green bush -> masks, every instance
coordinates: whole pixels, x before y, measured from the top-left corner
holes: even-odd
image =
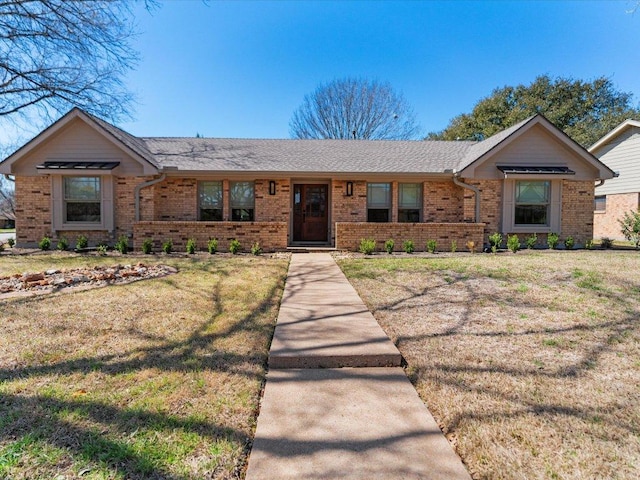
[[[527,249],[532,249],[536,246],[538,238],[536,233],[535,233],[530,236],[526,238],[525,242],[526,242]]]
[[[567,236],[564,242],[565,248],[568,250],[570,250],[574,248],[575,242],[574,238],[571,236]]]
[[[457,250],[457,242],[456,240],[452,240],[451,243],[451,247],[450,249],[451,253],[455,253]]]
[[[60,237],[58,241],[56,246],[58,250],[64,251],[68,249],[68,242],[66,238],[64,237]]]
[[[88,239],[85,235],[80,235],[76,240],[75,250],[79,250],[86,249],[88,246]]]
[[[192,238],[191,238],[187,240],[186,247],[186,252],[189,254],[195,254],[196,248],[196,240]]]
[[[622,219],[618,220],[621,227],[621,232],[627,240],[632,242],[636,248],[640,248],[640,210],[636,211],[630,211],[625,213]]]
[[[209,254],[214,254],[217,252],[218,248],[218,240],[214,238],[213,239],[209,239],[207,243],[207,249]]]
[[[364,238],[360,240],[359,250],[362,254],[369,255],[373,254],[375,250],[375,240],[371,239],[364,239]]]
[[[105,244],[99,244],[98,246],[97,244],[96,250],[99,255],[104,256],[107,254],[108,250],[108,246]]]
[[[154,243],[152,239],[148,238],[147,238],[143,240],[142,245],[142,252],[145,254],[151,254],[153,250],[153,247]]]
[[[613,241],[611,238],[607,237],[603,237],[602,236],[600,246],[601,244],[601,248],[605,249],[609,249],[613,247]]]
[[[240,242],[236,239],[231,240],[231,241],[229,245],[229,252],[230,252],[235,255],[236,254],[241,251],[241,246]]]
[[[124,235],[122,235],[122,237],[121,235],[116,243],[115,242],[114,249],[116,250],[122,254],[127,254],[129,247],[128,242],[129,244],[128,237]]]
[[[430,253],[435,253],[437,246],[437,241],[433,239],[431,239],[426,242],[426,250]]]
[[[9,237],[11,238],[8,238],[7,242],[10,248],[13,248],[15,244],[15,239],[13,237]]]
[[[516,253],[520,248],[520,242],[519,237],[515,234],[513,235],[508,235],[507,240],[507,247],[512,253]]]
[[[389,239],[385,242],[384,246],[385,250],[388,254],[392,254],[393,250],[394,252],[395,243],[393,239]]]
[[[591,250],[593,248],[594,244],[594,243],[593,239],[587,239],[585,243],[585,249]]]
[[[45,237],[42,238],[38,245],[41,250],[46,251],[50,249],[51,247],[51,240],[50,238],[45,236]]]
[[[547,243],[550,249],[555,249],[557,246],[559,242],[559,235],[553,232],[548,234],[547,239]]]
[[[262,249],[259,242],[256,242],[252,244],[251,248],[251,252],[252,254],[257,256],[262,254]]]
[[[411,240],[407,240],[403,242],[403,248],[404,252],[410,254],[414,252],[415,250],[415,246],[413,241]]]
[[[500,246],[502,242],[503,237],[501,233],[497,232],[496,232],[488,236],[488,238],[491,246],[491,250],[494,254]]]
[[[171,239],[167,239],[162,245],[162,250],[165,254],[169,254],[172,253],[173,249],[173,243]]]

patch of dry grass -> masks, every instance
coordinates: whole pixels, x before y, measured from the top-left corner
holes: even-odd
[[[182,259],[166,257],[155,260],[178,267],[180,273],[164,278],[79,292],[0,301],[0,477],[15,479],[53,478],[118,479],[153,478],[184,479],[242,478],[253,434],[268,352],[289,260],[260,257],[225,258],[200,256]],[[2,257],[0,275],[101,264],[151,262],[153,257],[100,258],[58,253],[25,257]]]
[[[339,260],[342,268],[407,361],[407,372],[419,393],[476,479],[554,478],[573,479],[596,478],[636,479],[640,470],[640,258],[636,252],[582,251],[578,252],[535,252],[443,258],[391,259],[384,257]]]

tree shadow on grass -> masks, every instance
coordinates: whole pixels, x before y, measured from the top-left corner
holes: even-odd
[[[217,275],[217,282],[205,293],[211,304],[210,314],[186,338],[178,340],[133,330],[127,332],[154,343],[117,353],[62,360],[48,364],[36,364],[12,368],[0,365],[0,433],[0,442],[7,447],[0,449],[0,455],[21,443],[42,442],[67,452],[75,465],[97,465],[119,478],[162,478],[179,480],[193,477],[171,473],[171,461],[157,457],[157,453],[130,441],[130,437],[143,434],[153,437],[155,431],[171,436],[177,431],[239,446],[246,457],[252,439],[230,419],[218,423],[141,409],[133,409],[109,403],[49,394],[38,385],[36,394],[7,393],[12,381],[41,382],[45,388],[52,377],[57,384],[65,375],[98,373],[111,376],[147,370],[162,372],[226,372],[263,382],[269,342],[275,325],[275,314],[268,317],[264,314],[278,307],[284,284],[284,275],[274,281],[264,297],[240,318],[219,324],[218,320],[225,314],[221,297],[222,285],[227,275]],[[244,332],[260,338],[265,347],[244,353],[217,346],[215,342]],[[235,458],[235,475],[239,476],[246,458]],[[43,301],[34,298],[16,300],[23,303]],[[7,473],[0,462],[0,476]],[[256,404],[260,392],[256,390]],[[148,441],[157,445],[162,441]],[[177,283],[174,288],[185,288]]]

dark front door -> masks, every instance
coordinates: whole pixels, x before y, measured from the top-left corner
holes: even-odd
[[[294,191],[293,240],[297,242],[327,242],[328,238],[328,185],[318,184],[295,184]]]

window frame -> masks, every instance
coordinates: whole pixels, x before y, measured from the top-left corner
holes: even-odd
[[[594,198],[594,213],[602,214],[607,212],[606,211],[607,195],[595,195]]]
[[[62,184],[63,197],[62,201],[63,207],[63,223],[71,225],[76,224],[85,225],[102,224],[102,180],[100,176],[88,175],[84,176],[72,176],[68,175],[63,177]],[[88,205],[98,205],[98,220],[69,220],[69,205]],[[89,180],[98,188],[94,190],[94,199],[75,197],[70,192],[71,189],[70,182],[79,180],[85,181]]]
[[[509,233],[548,233],[561,231],[562,197],[562,180],[539,177],[534,178],[528,177],[521,177],[514,179],[508,179],[504,180],[502,220],[502,231]],[[547,224],[515,224],[516,198],[517,190],[516,183],[520,181],[541,181],[549,182],[549,205],[547,215]]]
[[[223,221],[224,209],[224,188],[223,181],[219,180],[204,180],[202,181],[198,181],[198,210],[197,215],[198,221],[210,221],[214,222],[219,221]],[[219,198],[218,200],[219,206],[214,208],[212,207],[207,207],[203,205],[203,193],[204,187],[208,184],[217,184],[219,187]],[[203,211],[207,210],[219,210],[218,218],[208,219],[203,219]]]
[[[52,219],[52,226],[53,230],[66,231],[87,231],[91,230],[95,231],[99,230],[114,231],[114,212],[113,176],[109,175],[99,174],[95,172],[86,171],[78,174],[51,175],[52,207],[53,212]],[[70,177],[81,178],[94,177],[99,178],[100,184],[100,221],[96,222],[70,221],[66,221],[65,179]]]
[[[244,222],[251,222],[255,221],[255,181],[244,181],[229,181],[229,210],[231,218],[231,221]],[[251,203],[247,204],[234,202],[234,187],[239,184],[247,184],[251,186]],[[249,218],[242,218],[242,215],[238,216],[236,211],[241,211],[243,210],[250,211]]]
[[[398,223],[418,223],[422,222],[423,214],[422,203],[423,205],[423,184],[420,182],[411,182],[409,183],[398,183],[398,205],[397,209],[398,215]],[[417,186],[417,204],[409,206],[403,206],[402,201],[404,186]],[[402,212],[410,212],[413,211],[417,211],[417,221],[407,220],[403,220]]]
[[[551,217],[551,180],[515,180],[515,187],[514,210],[514,227],[520,228],[543,227],[550,227]],[[518,196],[520,185],[524,183],[531,184],[542,184],[545,191],[545,201],[541,202],[525,201],[519,201]],[[517,209],[524,207],[539,207],[542,206],[545,208],[545,223],[518,223],[517,216],[518,218]]]
[[[387,223],[391,222],[392,194],[392,182],[367,182],[367,222],[372,223]],[[387,188],[385,203],[372,203],[371,200],[372,194],[370,190],[376,186],[384,186]],[[381,212],[386,210],[386,220],[374,219],[372,214]]]

